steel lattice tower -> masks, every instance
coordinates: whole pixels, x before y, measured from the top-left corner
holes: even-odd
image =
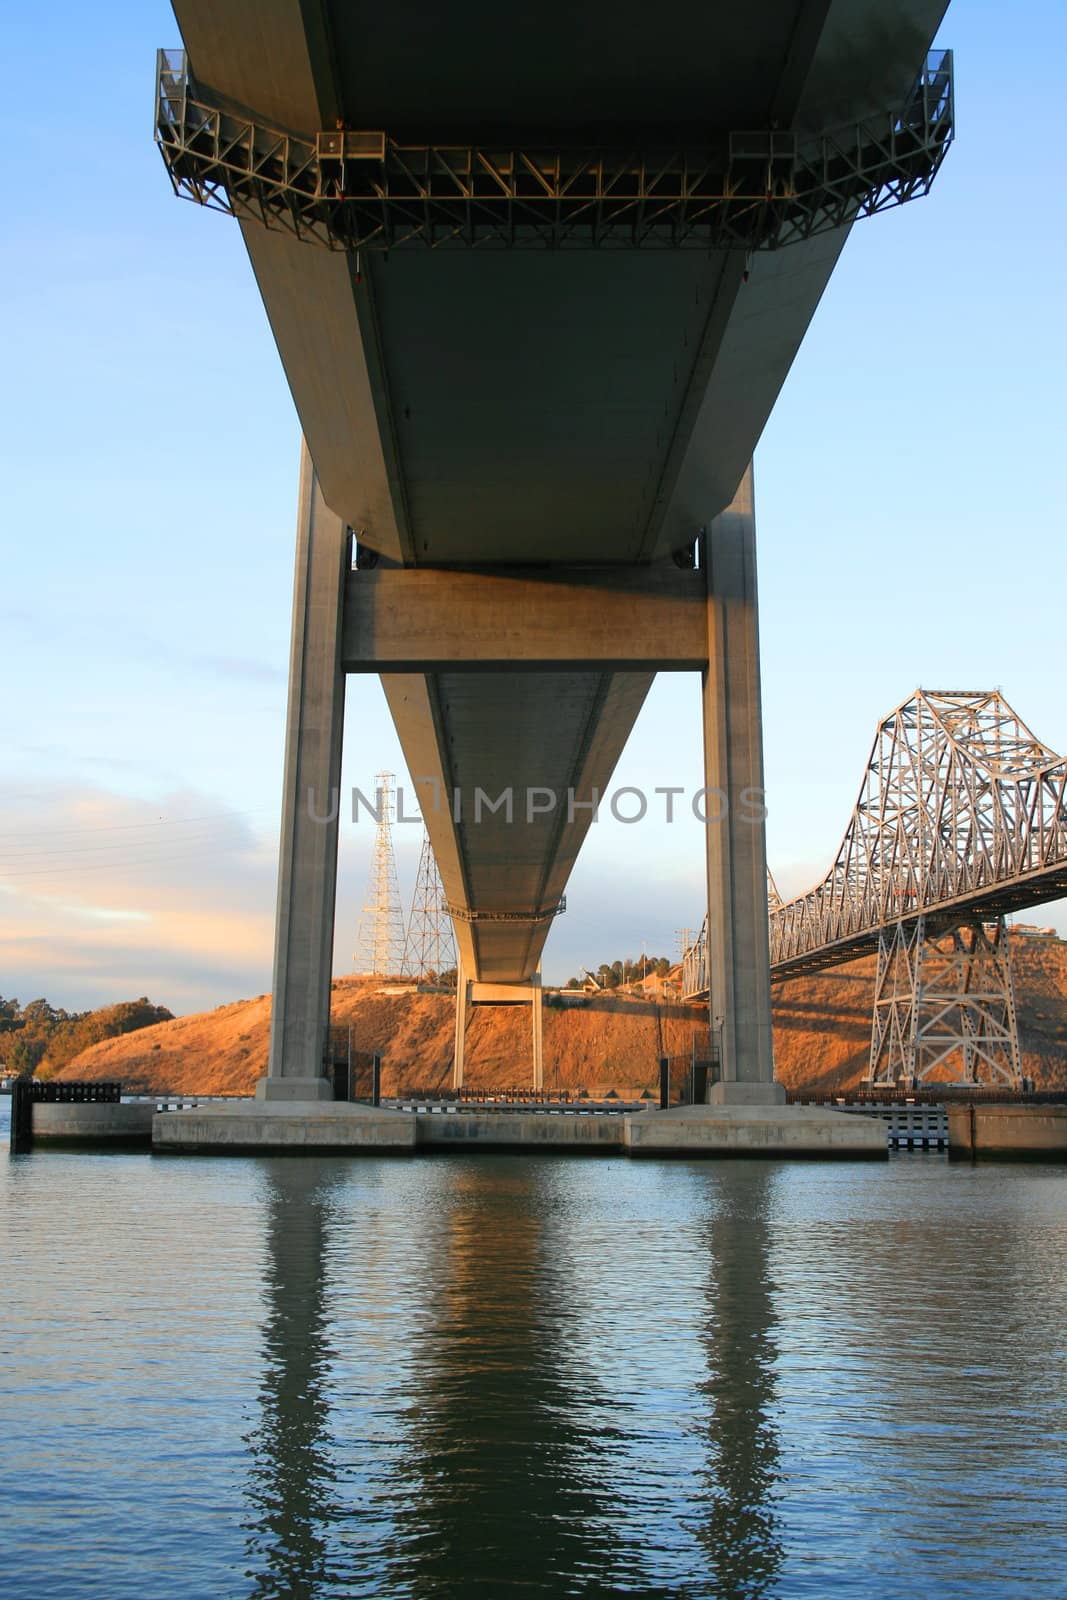
[[[403,968],[404,975],[420,981],[439,979],[443,973],[455,968],[457,961],[453,929],[435,856],[428,834],[424,832],[415,889],[408,926]]]
[[[354,957],[355,971],[378,975],[399,975],[403,969],[405,956],[405,933],[392,835],[393,799],[395,774],[381,771],[376,776],[377,818],[374,851],[366,898],[362,910]]]
[[[1004,1086],[1016,1090],[1023,1087],[1023,1079],[1012,976],[1010,946],[1003,916],[989,925],[975,918],[944,935],[928,934],[924,916],[883,928],[880,934],[868,1085],[911,1088],[946,1082],[964,1086]]]

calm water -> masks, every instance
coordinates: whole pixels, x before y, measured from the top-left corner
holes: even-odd
[[[1050,1168],[954,1168],[933,1155],[894,1159],[887,1167],[450,1157],[409,1160],[196,1159],[41,1154],[10,1161],[0,1152],[0,1228],[5,1302],[0,1320],[0,1593],[23,1596],[190,1597],[656,1596],[703,1597],[1065,1597],[1067,1588],[1067,1173]]]

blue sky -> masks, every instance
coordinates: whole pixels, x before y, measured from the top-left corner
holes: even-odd
[[[179,1011],[268,988],[299,437],[295,415],[236,226],[174,199],[151,138],[154,49],[179,37],[166,5],[7,7],[2,28],[4,354],[0,425],[0,666],[6,732],[0,748],[0,992],[82,1006],[145,992]],[[956,53],[959,137],[929,198],[857,226],[762,440],[756,459],[770,861],[784,891],[799,892],[826,869],[850,814],[877,720],[917,687],[999,687],[1045,743],[1067,752],[1067,704],[1063,695],[1065,237],[1059,166],[1067,9],[1050,4],[957,3],[941,31]],[[550,980],[612,955],[672,948],[675,930],[703,915],[700,829],[598,825],[585,848],[545,959]],[[700,718],[696,679],[659,679],[615,782],[698,786]],[[376,681],[350,681],[345,782],[369,789],[375,770],[404,767]],[[370,847],[366,823],[342,833],[337,970],[347,969]],[[397,830],[402,886],[412,887],[420,830]],[[1067,927],[1064,905],[1037,917]]]

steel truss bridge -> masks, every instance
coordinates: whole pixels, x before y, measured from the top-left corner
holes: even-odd
[[[816,972],[870,953],[878,955],[870,1073],[872,1082],[922,1082],[957,1066],[962,1081],[1022,1081],[1009,961],[1003,923],[1005,915],[1067,894],[1067,761],[1038,740],[998,691],[918,691],[880,722],[854,810],[833,865],[819,885],[783,902],[772,879],[767,884],[772,980]],[[683,960],[683,988],[690,999],[708,994],[706,926]]]

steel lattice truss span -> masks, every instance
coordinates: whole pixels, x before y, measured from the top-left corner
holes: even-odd
[[[856,806],[833,866],[819,886],[784,903],[771,877],[768,883],[771,973],[776,979],[831,966],[878,950],[882,930],[923,918],[925,936],[937,938],[967,924],[996,918],[1067,894],[1067,760],[1039,741],[998,691],[918,691],[879,725]],[[684,957],[683,988],[690,995],[707,992],[705,928]]]
[[[770,913],[771,971],[776,978],[829,965],[877,949],[879,929],[923,915],[928,933],[936,935],[978,917],[990,919],[1067,893],[1067,761],[1038,740],[999,692],[919,691],[880,723],[856,806],[834,865],[821,884]]]
[[[553,141],[517,148],[407,144],[376,130],[338,129],[299,136],[220,107],[191,79],[184,51],[158,52],[156,136],[176,194],[332,249],[442,247],[775,249],[831,230],[926,194],[953,138],[952,52],[932,52],[905,103],[858,122],[810,136],[774,127],[736,131],[696,148],[603,149],[561,148]]]

